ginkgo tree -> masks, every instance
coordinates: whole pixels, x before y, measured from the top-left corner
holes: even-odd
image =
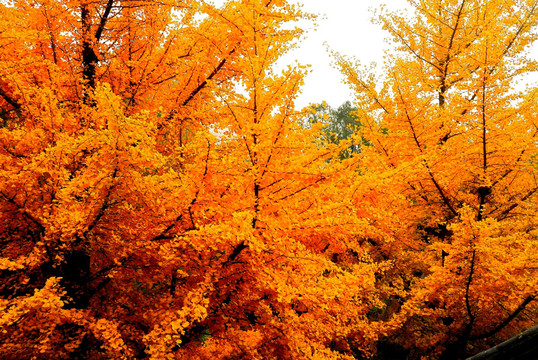
[[[195,18],[207,13],[202,3],[182,2],[35,2],[17,1],[8,6],[2,5],[2,24],[1,87],[3,127],[1,131],[2,163],[1,185],[2,237],[2,331],[1,350],[3,357],[12,359],[38,357],[128,358],[147,353],[144,335],[155,327],[154,318],[143,319],[145,315],[166,302],[167,308],[182,307],[183,297],[170,305],[164,300],[155,301],[147,286],[155,292],[164,286],[174,288],[175,276],[168,267],[160,268],[159,239],[168,235],[191,203],[195,193],[194,179],[182,174],[183,163],[198,161],[202,153],[196,152],[188,160],[182,154],[182,145],[196,129],[205,126],[198,116],[213,96],[212,83],[230,81],[229,69],[225,67],[238,40],[215,17]]]
[[[392,37],[395,51],[387,55],[381,76],[377,77],[361,69],[360,65],[337,55],[340,67],[355,91],[364,135],[371,143],[361,154],[361,168],[378,175],[375,183],[380,195],[373,200],[378,210],[370,215],[371,220],[386,231],[386,240],[374,244],[380,258],[392,260],[393,266],[378,283],[386,289],[386,306],[378,317],[393,332],[388,342],[402,347],[401,354],[414,358],[425,356],[456,359],[534,325],[537,319],[537,260],[536,204],[538,193],[536,158],[537,153],[536,88],[527,85],[527,76],[536,71],[536,64],[527,54],[537,35],[538,3],[533,0],[511,1],[477,0],[409,0],[412,11],[408,14],[381,11],[379,21]]]
[[[380,238],[378,230],[362,219],[366,209],[351,201],[353,193],[367,181],[355,179],[356,159],[329,162],[343,147],[319,143],[318,128],[302,129],[302,116],[293,106],[305,71],[299,67],[276,71],[274,62],[300,38],[302,32],[292,22],[309,16],[287,1],[255,0],[229,1],[219,8],[202,1],[43,1],[16,1],[0,6],[0,101],[2,121],[0,132],[0,310],[0,352],[5,359],[38,358],[150,358],[154,359],[275,358],[346,358],[373,352],[380,328],[367,319],[370,309],[381,306],[374,283],[386,264],[370,262],[361,244],[363,237]]]

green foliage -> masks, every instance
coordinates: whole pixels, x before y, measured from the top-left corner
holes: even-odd
[[[206,342],[211,336],[212,335],[209,329],[204,329],[199,338],[199,341],[201,345],[205,345]]]
[[[339,157],[342,159],[348,158],[355,154],[360,152],[363,145],[368,145],[368,141],[362,137],[358,141],[356,135],[362,125],[357,114],[357,108],[347,101],[335,109],[323,101],[321,104],[314,104],[310,106],[307,117],[307,122],[306,126],[310,126],[314,124],[321,123],[326,124],[322,129],[322,141],[339,145],[345,141],[350,145],[340,153]]]

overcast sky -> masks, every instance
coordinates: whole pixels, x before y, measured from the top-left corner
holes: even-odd
[[[307,76],[302,92],[297,101],[297,108],[301,108],[311,103],[318,103],[324,100],[335,108],[347,100],[352,100],[352,96],[348,87],[342,83],[343,77],[335,67],[331,65],[332,61],[331,56],[327,51],[327,47],[344,55],[355,57],[366,65],[372,62],[382,63],[384,49],[388,48],[384,40],[386,35],[380,25],[371,23],[371,19],[374,14],[370,9],[379,7],[384,2],[391,11],[408,7],[406,0],[298,0],[297,2],[302,4],[305,11],[320,14],[317,28],[310,30],[306,39],[301,42],[300,47],[286,55],[282,62],[292,63],[296,59],[301,63],[311,65],[311,73]]]
[[[311,64],[311,71],[305,80],[305,84],[295,106],[299,109],[311,103],[326,101],[333,107],[337,107],[347,100],[351,100],[352,96],[347,86],[342,83],[343,78],[337,69],[331,65],[332,60],[326,45],[331,49],[347,56],[354,56],[366,65],[374,61],[381,64],[384,50],[387,46],[384,40],[386,34],[379,25],[371,22],[373,14],[369,9],[378,7],[384,3],[391,10],[404,9],[407,5],[407,0],[290,0],[293,2],[303,4],[304,11],[320,15],[317,22],[317,27],[313,28],[309,22],[304,25],[310,28],[306,38],[300,44],[299,48],[288,53],[279,63],[283,65],[292,64],[297,60],[302,64]],[[226,0],[212,0],[217,4],[222,4]]]

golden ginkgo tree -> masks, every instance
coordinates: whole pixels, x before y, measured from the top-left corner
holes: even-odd
[[[387,230],[387,240],[376,244],[375,249],[382,257],[393,261],[393,268],[379,284],[387,287],[387,305],[383,311],[387,326],[394,330],[391,342],[406,348],[412,358],[427,354],[433,357],[458,358],[483,346],[494,343],[534,324],[537,318],[537,208],[538,190],[536,157],[537,153],[536,89],[525,84],[537,67],[527,53],[537,37],[538,1],[449,0],[409,1],[411,10],[409,14],[382,12],[379,21],[391,36],[396,50],[386,56],[381,76],[374,77],[349,60],[338,57],[341,69],[356,92],[364,136],[371,143],[361,153],[361,164],[368,172],[377,174],[380,194],[375,200],[385,211],[372,214],[372,221]]]
[[[0,101],[2,121],[0,132],[0,310],[0,352],[3,358],[173,359],[256,358],[346,358],[373,351],[377,332],[368,322],[367,311],[379,304],[374,287],[380,265],[358,261],[364,256],[354,236],[376,230],[363,220],[355,203],[338,199],[353,192],[355,160],[328,161],[343,149],[319,143],[316,129],[305,130],[301,126],[303,115],[295,110],[294,102],[305,72],[299,67],[276,72],[274,62],[301,37],[292,22],[308,16],[286,1],[256,0],[230,1],[218,8],[203,1],[16,1],[0,7]]]

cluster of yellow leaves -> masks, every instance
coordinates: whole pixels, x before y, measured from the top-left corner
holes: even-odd
[[[98,339],[103,341],[104,350],[109,357],[120,359],[127,359],[131,353],[125,346],[115,323],[102,319],[96,320],[91,318],[86,312],[74,309],[66,309],[65,305],[69,300],[61,286],[59,278],[48,278],[42,289],[36,289],[32,295],[11,300],[1,300],[0,307],[2,314],[0,321],[0,330],[2,341],[0,350],[6,359],[29,358],[68,358],[70,353],[80,347],[85,336],[89,336],[89,332]],[[67,336],[68,332],[73,332],[72,336]]]
[[[153,314],[160,322],[143,338],[148,347],[147,352],[152,359],[172,359],[176,357],[170,352],[170,348],[176,346],[181,347],[182,343],[181,338],[189,327],[195,323],[203,321],[207,316],[207,309],[209,302],[207,295],[210,284],[203,284],[199,288],[191,291],[185,296],[183,307],[179,310],[173,312],[169,311],[162,313]]]

